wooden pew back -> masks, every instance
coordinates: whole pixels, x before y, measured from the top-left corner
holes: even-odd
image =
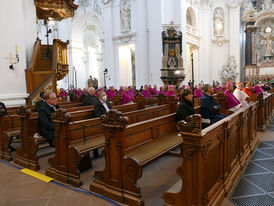
[[[195,115],[188,117],[187,123],[182,121],[177,124],[183,139],[183,154],[184,162],[177,170],[178,175],[182,176],[182,187],[180,191],[174,192],[170,191],[163,194],[165,205],[195,205],[199,206],[214,205],[220,205],[223,199],[224,195],[229,193],[232,189],[237,179],[255,148],[259,141],[257,137],[256,129],[257,113],[257,103],[248,106],[245,110],[240,110],[201,131],[201,116]]]

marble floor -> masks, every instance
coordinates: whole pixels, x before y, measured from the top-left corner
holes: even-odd
[[[89,206],[120,205],[100,197],[97,197],[87,192],[90,184],[93,180],[93,175],[95,170],[104,170],[104,158],[102,157],[93,160],[93,168],[85,172],[81,173],[81,179],[84,183],[81,188],[68,188],[52,183],[47,183],[25,174],[21,172],[10,163],[3,161],[0,162],[0,206],[41,206],[61,206],[63,205],[68,206],[72,205],[74,206],[91,205]],[[138,183],[141,187],[142,195],[145,201],[145,206],[154,206],[163,205],[161,195],[180,179],[176,174],[176,168],[181,164],[182,160],[180,157],[170,156],[164,156],[143,169],[143,176]],[[44,174],[48,166],[47,162],[48,158],[54,156],[49,149],[44,149],[39,152],[39,163],[42,169],[37,172]],[[274,141],[274,136],[273,125],[265,132],[258,132],[258,135],[261,141]],[[226,197],[221,205],[222,206],[234,206],[234,204]],[[80,190],[81,192],[76,191],[72,189]]]

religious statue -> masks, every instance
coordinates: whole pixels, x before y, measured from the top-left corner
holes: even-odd
[[[271,10],[272,8],[272,0],[264,0],[264,5],[263,3],[264,9],[265,10]]]
[[[214,14],[214,29],[215,37],[223,37],[224,35],[224,12],[222,8],[216,8]]]
[[[235,80],[239,73],[236,71],[237,67],[236,60],[234,56],[230,56],[232,57],[229,57],[227,62],[222,68],[219,72],[219,74],[223,82],[225,82],[229,80]]]
[[[91,74],[88,80],[88,87],[93,87],[93,80]]]
[[[176,65],[177,65],[176,62],[175,57],[174,59],[175,53],[174,49],[170,49],[169,52],[169,56],[168,65],[169,69],[175,69]]]
[[[130,4],[128,0],[121,0],[120,9],[120,15],[122,26],[121,25],[122,31],[130,31],[131,27],[131,13]]]
[[[93,4],[93,9],[96,13],[100,15],[101,13],[101,9],[99,5],[97,0],[95,0]]]
[[[272,59],[273,55],[272,42],[272,38],[271,40],[270,34],[269,34],[266,40],[266,48],[264,57],[267,58],[268,58]]]

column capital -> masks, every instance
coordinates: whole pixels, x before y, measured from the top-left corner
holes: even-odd
[[[200,3],[201,6],[205,8],[212,8],[214,1],[212,0],[201,0]]]
[[[241,4],[242,4],[242,0],[227,0],[226,3],[227,7],[230,7],[228,8],[233,9],[240,8]]]
[[[101,2],[105,5],[109,4],[112,0],[101,0]]]

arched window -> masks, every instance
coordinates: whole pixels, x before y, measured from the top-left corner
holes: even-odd
[[[189,7],[186,12],[186,24],[192,26],[192,27],[196,27],[196,16],[194,10],[190,7]]]

